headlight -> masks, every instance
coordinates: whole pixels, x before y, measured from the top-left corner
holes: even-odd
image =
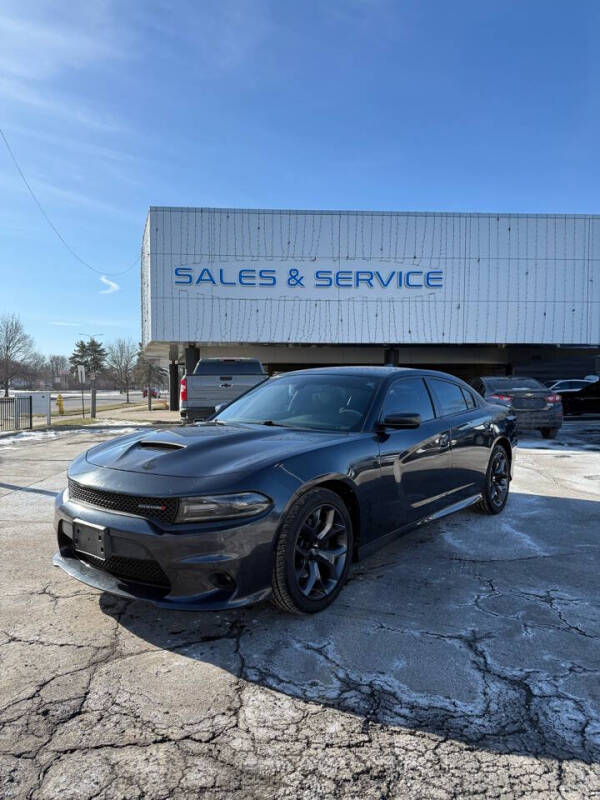
[[[255,492],[245,492],[236,494],[190,497],[180,498],[177,522],[200,521],[215,520],[244,517],[257,514],[267,509],[271,502],[266,496]]]

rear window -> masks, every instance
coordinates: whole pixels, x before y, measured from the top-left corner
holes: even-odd
[[[503,378],[485,378],[486,388],[492,391],[506,391],[522,389],[538,390],[547,391],[547,388],[540,382],[531,378],[523,378],[516,376]]]
[[[194,375],[265,375],[264,369],[260,361],[256,360],[216,359],[199,360],[194,370]]]

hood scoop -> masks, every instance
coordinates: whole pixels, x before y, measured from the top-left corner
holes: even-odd
[[[137,442],[137,447],[148,449],[167,450],[176,450],[185,449],[186,445],[184,444],[166,440],[149,439],[145,440],[142,439]]]

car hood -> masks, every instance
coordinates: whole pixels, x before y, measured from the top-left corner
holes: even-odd
[[[96,466],[132,472],[177,477],[205,477],[257,469],[331,443],[336,440],[347,440],[347,434],[313,432],[254,425],[206,425],[186,426],[172,430],[147,430],[107,441],[89,450],[86,454],[86,460]]]

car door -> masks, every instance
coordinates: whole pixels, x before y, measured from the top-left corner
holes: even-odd
[[[379,435],[380,475],[379,506],[378,515],[380,532],[384,534],[400,529],[440,509],[448,486],[451,461],[450,450],[450,430],[446,421],[436,418],[431,395],[422,377],[401,377],[391,384],[382,403],[378,418],[381,422],[387,415],[395,413],[418,413],[421,417],[421,425],[416,429],[385,430]]]
[[[449,502],[456,502],[479,493],[483,487],[494,436],[490,415],[485,406],[480,404],[468,388],[449,382],[436,380],[432,387],[437,403],[442,402],[442,396],[451,426],[452,473],[454,484]],[[467,407],[463,408],[456,387],[461,393]],[[443,383],[451,385],[442,386]]]
[[[447,492],[444,502],[445,507],[474,495],[481,491],[489,457],[492,434],[489,416],[483,407],[479,407],[470,391],[449,379],[427,377],[426,381],[433,396],[437,415],[445,421],[450,431],[451,456],[452,466],[448,473]]]
[[[573,411],[570,413],[582,414],[591,413],[596,414],[600,413],[600,382],[591,382],[577,393],[572,394],[573,402]]]

